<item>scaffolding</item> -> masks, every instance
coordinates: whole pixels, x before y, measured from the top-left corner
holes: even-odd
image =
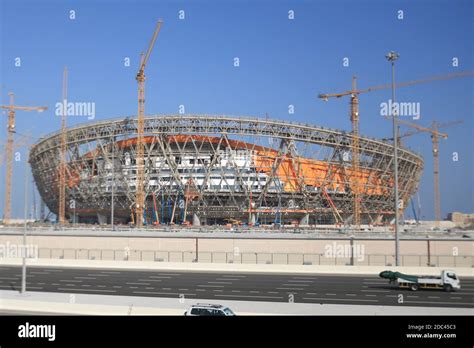
[[[392,144],[383,140],[359,136],[358,147],[359,161],[357,169],[353,168],[351,153],[353,147],[352,134],[343,131],[276,120],[241,117],[206,115],[145,116],[143,141],[144,151],[144,180],[143,185],[145,197],[144,221],[149,225],[159,224],[224,223],[232,218],[250,225],[257,223],[281,224],[352,223],[354,194],[359,195],[361,223],[389,223],[393,217],[393,183]],[[118,222],[128,223],[131,218],[131,206],[135,200],[137,171],[137,119],[129,117],[74,126],[67,130],[66,199],[76,192],[76,214],[81,222],[103,221],[110,215],[112,177],[115,181],[114,215]],[[61,136],[58,132],[42,138],[34,145],[30,153],[33,175],[42,199],[53,213],[58,213],[58,171],[60,167]],[[419,182],[423,167],[422,156],[402,147],[399,151],[399,177],[401,197],[408,202]],[[72,212],[67,210],[65,214],[71,218]]]

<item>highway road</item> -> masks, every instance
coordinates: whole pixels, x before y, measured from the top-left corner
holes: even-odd
[[[274,274],[203,272],[90,269],[38,267],[27,267],[27,291],[51,292],[153,297],[179,297],[214,300],[266,301],[281,302],[339,304],[420,306],[429,307],[451,307],[474,308],[474,278],[461,278],[461,290],[449,293],[439,290],[420,290],[415,292],[390,286],[387,280],[375,276],[285,274]],[[0,290],[19,290],[21,286],[21,267],[13,266],[0,266]],[[399,303],[401,294],[404,302]]]

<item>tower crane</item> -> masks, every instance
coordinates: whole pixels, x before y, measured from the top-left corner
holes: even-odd
[[[357,80],[356,76],[353,76],[352,81],[352,89],[344,92],[339,93],[319,94],[318,97],[324,101],[328,101],[331,98],[340,98],[346,96],[350,96],[350,118],[352,125],[352,162],[353,174],[352,178],[353,196],[353,206],[354,214],[353,223],[356,227],[360,227],[360,191],[358,178],[360,161],[359,160],[359,94],[380,90],[389,89],[393,86],[390,84],[385,84],[362,89],[357,89]],[[429,77],[422,79],[398,83],[394,87],[404,87],[441,80],[446,80],[456,78],[467,77],[474,76],[474,71],[466,71]]]
[[[428,133],[431,135],[432,145],[433,160],[434,172],[433,170],[434,178],[434,193],[435,215],[435,222],[437,227],[439,227],[439,222],[441,219],[441,202],[439,186],[439,138],[448,139],[448,134],[440,132],[439,133],[439,129],[462,123],[462,120],[453,121],[440,124],[433,120],[431,127],[424,127],[398,118],[398,122],[415,129],[400,136],[400,138],[406,137],[421,133]]]
[[[137,169],[136,196],[135,206],[136,210],[136,227],[142,227],[143,223],[143,216],[145,199],[144,186],[145,175],[144,174],[144,146],[143,142],[144,124],[145,94],[145,68],[154,46],[154,44],[162,26],[162,20],[158,20],[155,30],[147,50],[146,55],[141,54],[141,62],[136,78],[138,85],[138,120],[137,131],[138,135],[137,140],[136,161]]]
[[[46,106],[22,106],[14,105],[14,95],[11,91],[9,94],[10,98],[10,105],[0,105],[0,109],[5,109],[9,110],[8,115],[7,140],[5,151],[7,156],[6,165],[7,163],[6,179],[5,186],[6,184],[5,195],[5,206],[4,210],[3,221],[6,224],[10,222],[11,216],[11,186],[12,182],[13,162],[14,132],[15,134],[15,118],[16,110],[23,111],[33,111],[42,112],[48,109]]]

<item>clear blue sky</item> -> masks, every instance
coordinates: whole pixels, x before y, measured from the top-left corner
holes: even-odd
[[[59,120],[53,113],[55,103],[61,99],[62,73],[65,64],[69,69],[69,100],[96,102],[96,120],[136,114],[137,102],[135,77],[139,52],[146,48],[157,19],[163,18],[164,24],[147,68],[146,114],[177,113],[179,104],[184,104],[188,113],[263,116],[266,112],[273,118],[311,123],[328,127],[350,130],[348,99],[330,100],[327,104],[316,98],[318,92],[338,92],[350,88],[351,76],[357,74],[360,87],[390,82],[390,66],[384,56],[390,50],[396,50],[401,56],[396,65],[397,81],[405,81],[474,68],[473,52],[474,10],[473,1],[376,1],[198,1],[102,1],[0,0],[1,73],[0,78],[1,104],[8,104],[8,91],[15,91],[17,104],[26,105],[48,105],[49,111],[41,114],[18,112],[17,132],[33,134],[34,138],[59,129]],[[443,122],[463,118],[464,124],[447,129],[450,138],[440,143],[442,214],[452,211],[474,212],[474,147],[473,132],[474,78],[464,78],[404,88],[397,91],[397,100],[422,103],[420,125],[429,125],[433,119]],[[380,103],[390,98],[390,89],[361,95],[361,134],[377,137],[391,137],[391,125],[380,116]],[[423,134],[406,140],[406,144],[424,156],[425,167],[420,191],[423,216],[433,218],[433,167],[430,137]],[[13,216],[22,216],[24,164],[20,162],[14,166]],[[1,170],[0,212],[3,208],[5,168]],[[0,142],[5,143],[7,117],[3,114]],[[83,118],[68,119],[69,125],[87,121]],[[131,68],[123,67],[124,57],[131,57]],[[233,68],[233,57],[240,57],[240,68]],[[295,115],[288,115],[288,104],[295,105]],[[178,10],[185,10],[185,20],[178,20]],[[288,20],[288,10],[295,10],[295,20]],[[459,58],[459,68],[452,67],[452,57]],[[452,162],[452,152],[459,152],[459,162]],[[69,10],[76,11],[76,20],[69,20]],[[403,10],[404,20],[397,19],[397,10]],[[15,67],[15,57],[21,57],[21,67]],[[349,58],[349,67],[342,66],[344,56]]]

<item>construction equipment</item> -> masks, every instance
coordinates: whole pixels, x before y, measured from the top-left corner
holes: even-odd
[[[66,186],[66,118],[67,108],[63,106],[63,111],[61,117],[61,128],[60,132],[61,136],[60,149],[59,179],[59,207],[58,214],[59,225],[64,225],[66,221],[65,216],[65,200],[66,192],[65,194]],[[64,106],[67,104],[67,87],[68,71],[66,66],[63,72],[63,89],[62,94]]]
[[[143,141],[144,127],[145,92],[145,68],[151,53],[162,24],[162,20],[159,20],[147,50],[146,55],[141,54],[141,62],[136,78],[138,85],[138,122],[137,129],[138,137],[136,155],[137,176],[136,193],[136,199],[135,203],[136,207],[136,223],[137,227],[142,227],[143,223],[143,215],[145,199],[144,186],[145,175],[144,174],[144,145]]]
[[[440,276],[423,276],[403,274],[404,273],[389,271],[388,270],[379,273],[379,277],[389,280],[390,284],[394,284],[401,288],[409,288],[413,291],[417,291],[419,289],[442,289],[447,292],[461,289],[460,281],[455,272],[451,270],[442,270]]]
[[[359,195],[360,189],[357,175],[359,168],[359,151],[359,94],[380,90],[392,88],[392,84],[388,84],[380,85],[363,89],[357,89],[357,81],[355,76],[352,77],[352,89],[341,93],[319,94],[317,97],[327,102],[329,98],[337,97],[338,98],[351,95],[350,108],[351,109],[350,116],[352,127],[352,164],[354,171],[357,174],[352,177],[353,197],[353,206],[354,214],[353,223],[356,227],[360,227],[360,200]],[[474,71],[467,71],[435,76],[422,79],[398,83],[395,86],[396,88],[409,86],[441,80],[446,80],[456,78],[474,76]]]
[[[13,166],[13,150],[14,144],[15,122],[15,110],[26,111],[35,111],[42,112],[48,109],[46,106],[34,107],[22,106],[14,105],[14,95],[11,91],[9,94],[10,98],[10,105],[0,105],[0,109],[5,109],[9,110],[8,115],[7,140],[5,150],[7,157],[7,164],[6,179],[5,186],[6,184],[5,195],[5,203],[3,219],[3,223],[6,224],[10,222],[11,216],[11,190]]]
[[[432,126],[429,128],[420,126],[416,124],[403,120],[398,119],[398,122],[402,124],[406,125],[415,129],[414,131],[405,133],[399,137],[401,138],[413,135],[424,132],[431,134],[432,145],[434,172],[434,192],[435,214],[435,222],[437,227],[439,227],[439,222],[441,219],[441,203],[439,185],[439,138],[448,139],[448,134],[439,132],[438,129],[462,123],[464,121],[459,120],[446,123],[440,124],[435,121],[432,122]]]

